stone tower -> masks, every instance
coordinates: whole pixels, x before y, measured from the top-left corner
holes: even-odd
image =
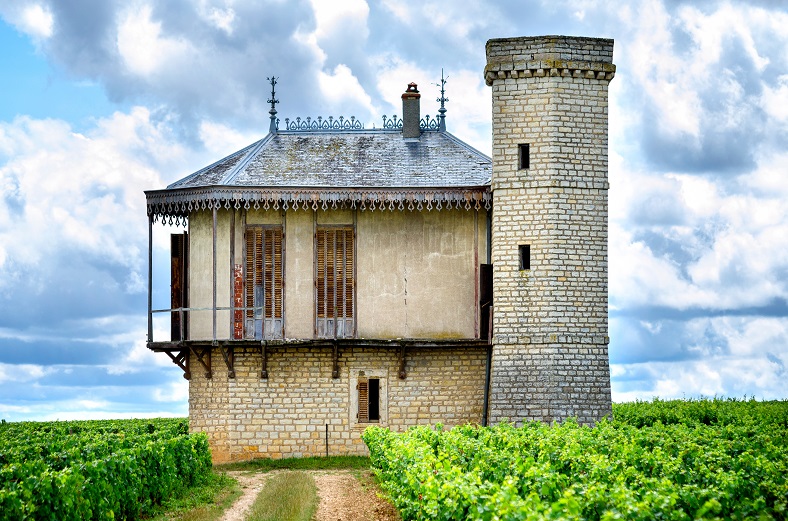
[[[608,205],[608,85],[616,70],[612,62],[613,40],[558,36],[495,39],[487,41],[485,79],[492,88],[493,175],[492,249],[494,337],[489,419],[492,424],[507,418],[519,425],[526,420],[554,421],[573,416],[588,425],[611,413],[610,374],[608,356],[608,268],[607,257]]]

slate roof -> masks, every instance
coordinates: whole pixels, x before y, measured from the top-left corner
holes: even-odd
[[[419,139],[403,139],[400,131],[371,131],[280,132],[271,135],[167,187],[172,189],[213,186],[363,188],[397,187],[401,188],[482,186],[490,184],[492,165],[490,158],[446,132],[423,132]]]
[[[399,129],[358,130],[278,131],[160,190],[146,191],[148,214],[154,217],[183,217],[195,209],[242,207],[306,208],[309,204],[313,209],[349,205],[353,208],[421,209],[424,204],[428,209],[489,207],[492,159],[444,130],[425,130],[419,138],[405,139]]]

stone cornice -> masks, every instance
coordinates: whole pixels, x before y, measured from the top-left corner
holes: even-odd
[[[487,64],[485,68],[485,80],[487,85],[491,86],[497,80],[538,77],[569,77],[579,79],[592,79],[609,81],[615,77],[616,66],[612,63],[602,62],[567,61],[558,59],[548,60],[525,60],[503,59],[499,58]]]
[[[493,191],[511,189],[515,190],[526,189],[554,188],[571,189],[600,190],[600,191],[609,190],[609,182],[596,180],[588,181],[564,179],[535,179],[525,180],[505,178],[499,182],[494,178],[491,184]]]
[[[610,340],[607,335],[592,334],[582,335],[576,335],[559,333],[554,334],[527,336],[496,334],[493,340],[493,345],[550,345],[554,346],[569,345],[576,349],[579,346],[608,345]]]

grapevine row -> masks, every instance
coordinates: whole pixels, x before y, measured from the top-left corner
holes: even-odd
[[[86,520],[137,519],[181,487],[197,482],[211,469],[211,461],[207,438],[204,434],[186,434],[185,420],[132,420],[107,422],[63,422],[3,424],[0,428],[0,520],[37,520],[41,519]]]
[[[593,428],[580,426],[572,420],[550,426],[534,422],[517,428],[507,423],[488,428],[467,425],[448,430],[423,426],[398,434],[379,427],[369,427],[363,435],[379,478],[405,520],[428,519],[510,520],[575,519],[580,520],[643,519],[691,520],[696,519],[786,519],[788,515],[788,429],[783,422],[788,412],[788,402],[777,402],[772,412],[761,417],[750,409],[764,406],[755,402],[738,412],[726,412],[705,423],[698,412],[686,412],[684,422],[664,423],[658,419],[660,404],[649,414],[650,404],[635,404],[641,411],[635,415],[628,404],[621,420],[603,421]],[[724,402],[710,405],[703,402],[688,406],[676,401],[677,408],[725,409]]]

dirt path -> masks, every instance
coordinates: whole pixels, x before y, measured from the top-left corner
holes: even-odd
[[[315,521],[399,521],[400,517],[393,505],[384,499],[378,497],[371,471],[361,471],[361,482],[353,471],[314,471],[313,474],[320,499]]]
[[[242,496],[226,511],[219,521],[243,521],[255,499],[262,489],[265,482],[272,473],[254,473],[239,471],[231,471],[226,473],[237,480],[243,490]]]
[[[393,506],[386,500],[378,497],[371,471],[356,472],[345,470],[336,471],[311,471],[316,483],[319,503],[315,521],[400,521],[400,517]],[[243,521],[256,497],[262,489],[267,479],[278,471],[259,473],[233,471],[227,473],[238,480],[243,490],[243,494],[224,514],[220,521]],[[362,480],[357,479],[358,474]]]

